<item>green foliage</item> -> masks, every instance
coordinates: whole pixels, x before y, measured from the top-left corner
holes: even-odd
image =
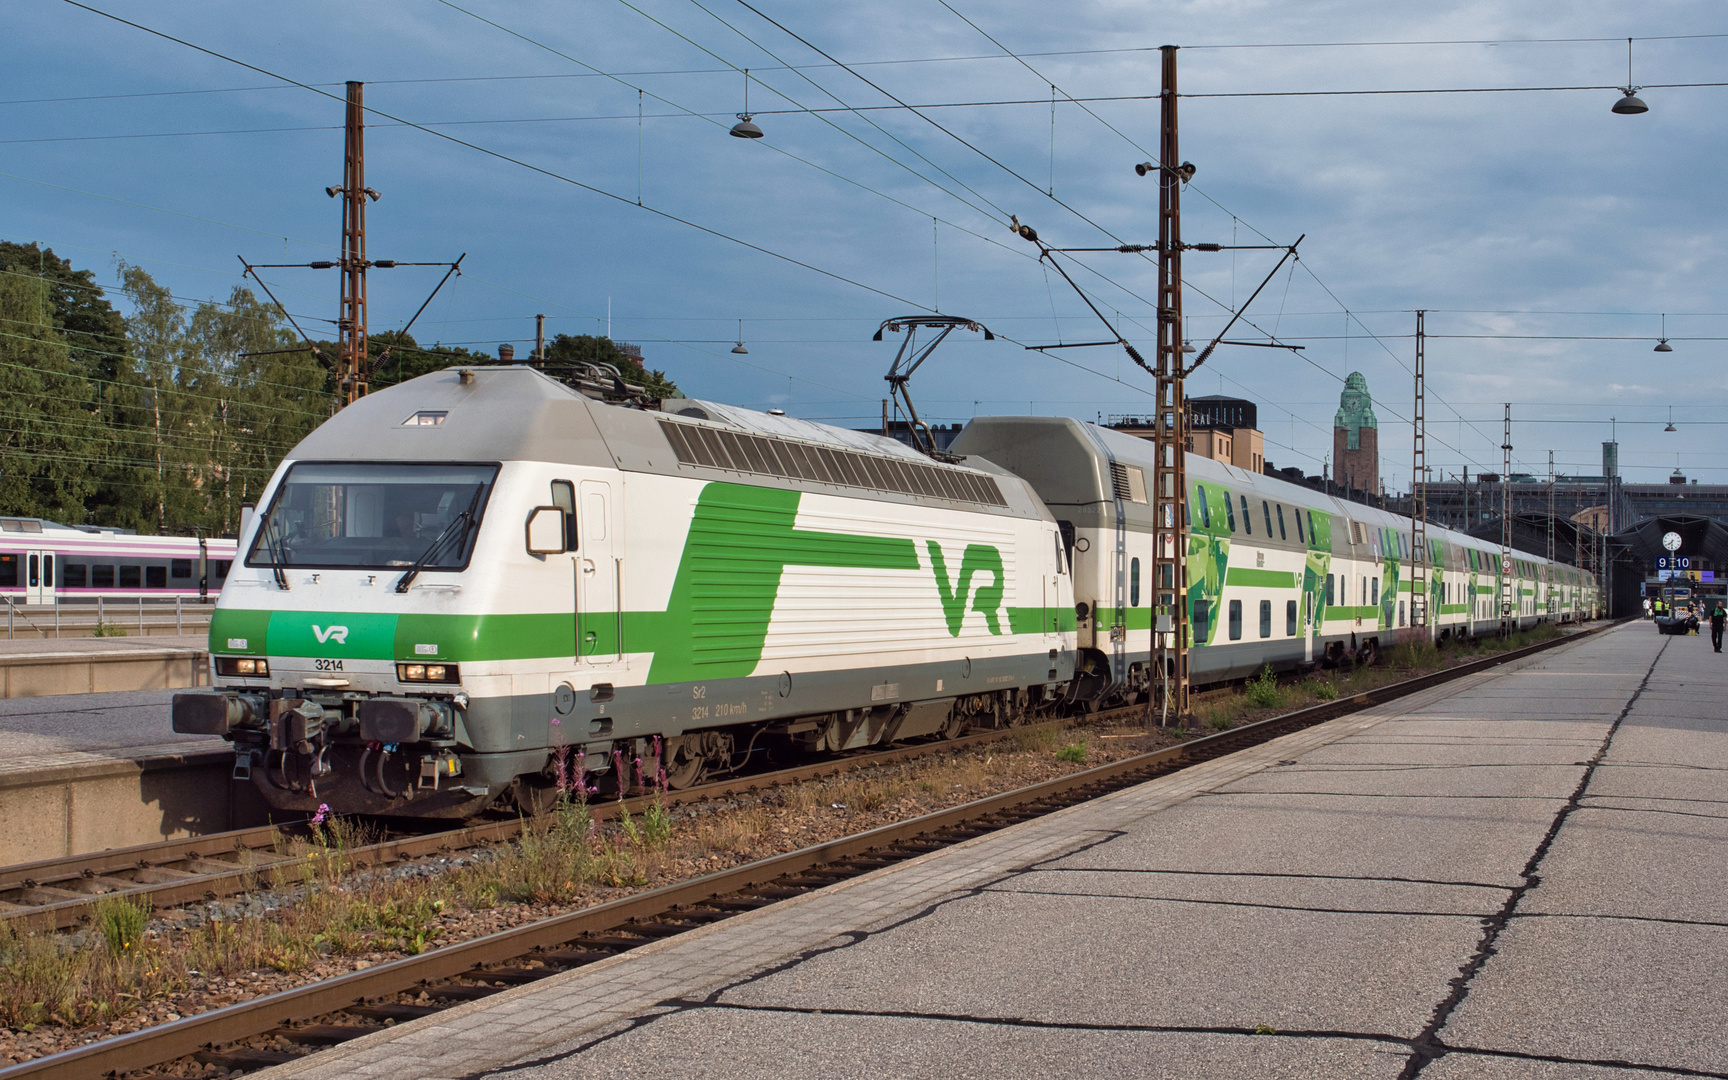
[[[665,848],[670,841],[672,834],[672,820],[661,799],[656,797],[644,811],[642,834],[646,845],[657,850]]]
[[[120,957],[136,954],[141,948],[151,908],[150,899],[142,897],[136,899],[111,895],[98,898],[94,906],[94,921],[107,945],[110,955]]]
[[[620,370],[626,382],[643,386],[650,396],[660,398],[682,396],[676,384],[667,379],[663,371],[645,369],[644,365],[618,348],[611,339],[602,336],[558,334],[547,343],[545,358],[548,367],[582,362],[611,364]]]
[[[1323,701],[1335,700],[1338,696],[1338,690],[1335,684],[1329,680],[1321,678],[1312,678],[1304,684],[1305,689],[1318,700]]]
[[[116,263],[126,314],[116,309],[93,276],[37,244],[0,243],[0,474],[0,514],[41,517],[70,524],[97,524],[153,533],[231,535],[238,531],[242,505],[254,504],[280,459],[334,411],[333,377],[273,304],[238,286],[222,301],[185,303],[138,265]],[[437,344],[423,347],[409,334],[382,331],[367,341],[373,391],[446,367],[496,364],[488,353]],[[661,371],[649,371],[605,337],[558,335],[547,344],[548,363],[595,361],[617,365],[626,380],[659,397],[678,396],[679,390]],[[333,357],[336,345],[324,341],[319,348]]]
[[[1056,752],[1055,757],[1059,761],[1077,764],[1084,764],[1087,758],[1087,750],[1084,744],[1078,743],[1071,743],[1064,746]]]
[[[92,630],[92,637],[127,637],[127,631],[116,622],[105,621],[98,618]]]
[[[1248,698],[1254,705],[1262,707],[1277,707],[1283,703],[1284,695],[1277,683],[1276,677],[1267,663],[1256,678],[1248,680],[1245,685],[1245,691]]]

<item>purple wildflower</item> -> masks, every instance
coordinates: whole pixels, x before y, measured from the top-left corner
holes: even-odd
[[[328,804],[324,803],[320,803],[315,814],[310,820],[310,824],[315,826],[320,825],[325,821],[330,811]]]

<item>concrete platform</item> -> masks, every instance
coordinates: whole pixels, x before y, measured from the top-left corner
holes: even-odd
[[[1047,1077],[1054,1075],[1601,1080],[1680,1075],[1728,1077],[1728,859],[1728,662],[1700,638],[1663,638],[1636,624],[954,847],[264,1072],[274,1078],[506,1076],[520,1080],[641,1076],[645,1068],[690,1077]]]
[[[171,730],[170,707],[175,690],[150,690],[0,700],[0,855],[0,866],[264,823],[266,806],[249,783],[230,782],[233,748],[221,738],[177,734]]]
[[[170,635],[128,638],[0,639],[0,699],[190,687],[208,685],[209,658],[205,635]]]

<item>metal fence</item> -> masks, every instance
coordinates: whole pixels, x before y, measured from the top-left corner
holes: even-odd
[[[170,602],[163,600],[110,600],[99,598],[93,603],[20,604],[6,597],[6,638],[114,637],[198,633],[208,631],[214,601],[186,603],[180,596]]]

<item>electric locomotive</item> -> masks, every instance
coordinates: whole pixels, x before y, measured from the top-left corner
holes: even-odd
[[[837,751],[1143,698],[1155,683],[1149,442],[1066,418],[979,418],[939,461],[885,438],[693,399],[640,400],[616,378],[565,382],[520,366],[446,369],[362,398],[304,439],[280,466],[247,523],[210,627],[214,691],[176,697],[174,730],[225,736],[235,745],[235,776],[251,778],[276,808],[462,818],[499,804],[537,810],[573,772],[621,791],[658,772],[679,788],[778,746]],[[1411,588],[1424,588],[1441,637],[1593,616],[1598,602],[1590,576],[1521,553],[1502,565],[1497,549],[1431,527],[1428,581],[1411,583],[1408,520],[1190,454],[1187,606],[1192,678],[1204,683],[1308,664],[1366,662],[1408,628]]]
[[[528,367],[484,367],[436,372],[360,399],[302,441],[277,470],[248,526],[210,626],[216,694],[183,694],[174,700],[174,730],[224,735],[236,746],[235,776],[251,777],[278,809],[462,817],[506,799],[533,810],[565,769],[627,787],[639,759],[680,787],[778,742],[831,751],[1012,721],[1051,707],[1073,681],[1074,599],[1058,526],[1026,482],[988,461],[935,462],[889,439],[680,397],[649,406],[605,403]]]

